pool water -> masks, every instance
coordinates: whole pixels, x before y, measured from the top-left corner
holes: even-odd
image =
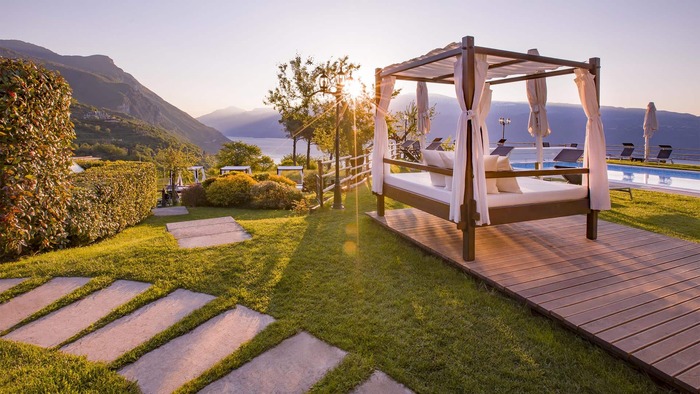
[[[623,165],[608,164],[608,177],[609,181],[634,184],[647,185],[664,188],[674,188],[700,192],[700,172],[650,167],[629,166]],[[517,169],[534,169],[534,163],[512,163],[512,166]],[[554,168],[554,162],[544,162],[544,168]],[[561,163],[559,164],[574,166],[574,164],[568,163]]]

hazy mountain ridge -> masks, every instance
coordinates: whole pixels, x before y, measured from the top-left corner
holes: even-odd
[[[202,122],[217,129],[229,137],[285,137],[284,130],[278,122],[280,115],[271,108],[260,108],[252,111],[232,111],[220,110],[197,118]],[[668,144],[677,148],[700,149],[700,117],[694,115],[660,110],[657,114],[661,129],[652,137],[652,145]],[[642,131],[645,108],[626,108],[603,106],[601,111],[608,145],[619,145],[623,142],[630,142],[641,147],[644,141]],[[506,126],[505,136],[509,142],[535,142],[526,130],[529,117],[529,104],[522,102],[508,102],[494,101],[487,119],[487,125],[491,142],[495,142],[501,138],[503,128],[498,122],[499,117],[511,118],[512,123]],[[584,143],[586,117],[580,105],[570,104],[548,103],[547,108],[552,134],[544,140],[554,144]],[[431,137],[443,137],[454,136],[456,125],[460,110],[455,98],[437,94],[430,94],[430,105],[436,104],[437,115],[432,122]],[[416,97],[403,93],[393,100],[389,109],[393,112],[402,110]]]
[[[110,58],[102,55],[82,56],[68,56],[60,55],[42,47],[16,40],[0,40],[0,56],[11,58],[25,58],[41,64],[50,69],[58,71],[69,83],[73,91],[73,97],[80,102],[88,105],[120,112],[162,128],[183,139],[194,144],[211,153],[216,152],[228,139],[215,129],[205,126],[184,112],[164,100],[141,84],[132,76],[116,66]]]

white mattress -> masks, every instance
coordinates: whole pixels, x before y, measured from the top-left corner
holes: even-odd
[[[520,177],[517,180],[522,193],[510,193],[488,194],[487,198],[489,207],[498,207],[540,203],[576,200],[584,198],[589,194],[586,186],[575,185],[559,182],[545,181],[534,178]],[[451,192],[441,187],[436,187],[431,184],[429,175],[426,171],[417,173],[399,173],[385,174],[385,183],[407,191],[449,204]]]

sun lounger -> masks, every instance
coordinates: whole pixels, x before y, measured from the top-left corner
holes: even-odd
[[[497,143],[498,146],[503,146],[507,139],[503,138],[504,139],[500,139]]]
[[[645,161],[650,162],[666,163],[667,160],[671,162],[673,165],[673,161],[670,157],[672,152],[672,146],[670,145],[659,145],[660,150],[659,151],[656,158],[649,158]]]
[[[442,147],[442,138],[436,138],[424,149],[429,150],[435,150],[440,151],[444,150]]]
[[[407,140],[398,147],[398,148],[401,153],[405,159],[414,162],[420,162],[420,142],[412,140]]]
[[[514,148],[513,146],[504,146],[502,145],[497,147],[489,154],[492,155],[504,156],[508,157],[511,152]]]
[[[566,148],[561,150],[553,160],[556,163],[571,163],[568,165],[563,165],[555,164],[555,168],[559,169],[564,168],[577,168],[575,164],[576,164],[583,154],[583,150],[579,149],[574,149]],[[570,183],[580,185],[582,184],[582,174],[563,174],[562,176]]]
[[[634,151],[634,144],[630,143],[623,143],[623,149],[619,156],[615,157],[610,157],[610,158],[622,160],[632,160],[632,154]]]

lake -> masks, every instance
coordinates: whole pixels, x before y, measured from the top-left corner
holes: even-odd
[[[292,140],[287,138],[264,138],[242,137],[227,137],[233,141],[240,141],[251,145],[255,145],[259,147],[264,155],[270,156],[277,165],[281,162],[283,156],[292,153]],[[311,159],[320,158],[324,155],[316,146],[312,144],[311,149]],[[300,140],[297,144],[297,154],[306,154],[306,141]]]

